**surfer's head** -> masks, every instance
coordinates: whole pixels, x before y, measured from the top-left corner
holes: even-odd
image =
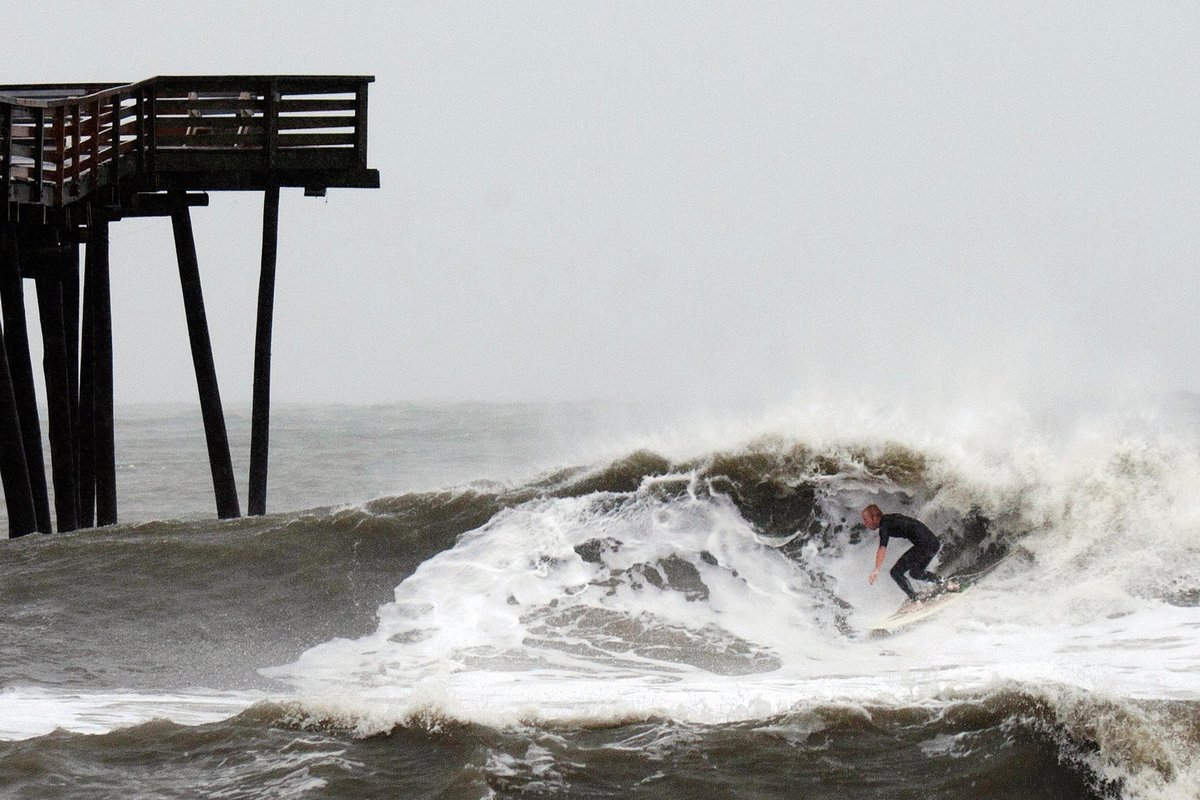
[[[863,524],[870,530],[875,530],[879,528],[882,518],[882,511],[876,504],[870,504],[863,509],[861,513]]]

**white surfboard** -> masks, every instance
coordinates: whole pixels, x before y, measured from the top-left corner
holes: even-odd
[[[944,591],[916,606],[912,601],[906,600],[895,613],[875,623],[870,630],[872,634],[885,635],[928,618],[960,600],[966,592],[1001,565],[1009,556],[1005,555],[982,569],[971,573],[959,573],[947,578],[947,585],[956,585],[957,589],[953,591]]]
[[[906,600],[896,612],[888,617],[874,624],[871,630],[875,633],[889,633],[919,621],[923,620],[960,600],[966,592],[966,586],[960,590],[953,592],[946,592],[917,605],[910,600]]]

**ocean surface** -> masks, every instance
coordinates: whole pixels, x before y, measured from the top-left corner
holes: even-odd
[[[1175,396],[1113,409],[1030,412],[1002,406],[938,414],[802,404],[747,419],[690,416],[603,405],[281,406],[274,413],[268,517],[216,522],[199,413],[188,406],[120,408],[116,427],[120,526],[0,541],[0,798],[921,798],[1129,798],[1196,800],[1200,788],[1200,400]],[[924,519],[944,542],[934,568],[945,574],[988,572],[956,602],[922,622],[885,637],[871,632],[904,598],[886,575],[867,585],[878,539],[857,522],[868,501]],[[248,414],[229,418],[237,474],[247,474]]]

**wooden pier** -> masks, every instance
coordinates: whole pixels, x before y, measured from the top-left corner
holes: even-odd
[[[208,191],[263,191],[262,253],[256,327],[248,514],[266,512],[272,326],[280,189],[293,186],[320,197],[331,187],[378,188],[379,172],[367,167],[367,89],[373,78],[361,76],[167,76],[130,84],[0,86],[0,194],[5,200],[0,223],[0,465],[11,536],[53,531],[25,310],[25,290],[30,280],[36,293],[42,338],[55,520],[59,531],[117,523],[113,402],[113,351],[109,272],[109,225],[128,217],[170,217],[219,518],[232,518],[241,513],[208,329],[190,209],[208,204]]]

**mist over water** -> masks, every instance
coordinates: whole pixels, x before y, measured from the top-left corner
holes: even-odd
[[[54,797],[55,776],[67,775],[85,798],[112,790],[149,796],[612,796],[674,797],[682,790],[765,798],[887,790],[899,796],[974,797],[982,786],[1007,796],[1191,798],[1200,786],[1200,644],[1200,561],[1200,402],[1179,395],[1120,407],[1023,409],[1001,403],[946,413],[888,411],[846,404],[794,404],[756,415],[698,415],[608,407],[533,405],[283,409],[272,443],[271,516],[220,523],[206,519],[211,496],[183,478],[203,466],[203,439],[185,432],[199,423],[181,409],[140,409],[122,414],[117,439],[123,526],[6,542],[0,565],[0,771],[17,797]],[[866,585],[877,541],[857,521],[867,501],[922,518],[944,541],[935,567],[945,574],[993,570],[954,606],[887,639],[869,633],[903,598],[887,578]],[[170,503],[186,508],[183,521],[171,521]]]

